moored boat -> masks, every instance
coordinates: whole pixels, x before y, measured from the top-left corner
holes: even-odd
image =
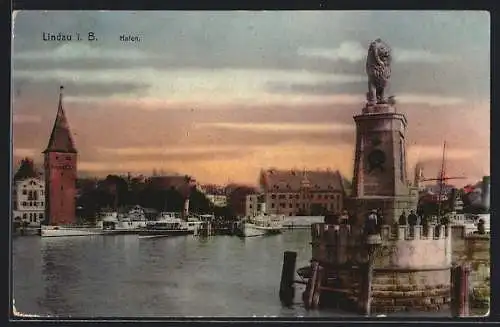
[[[269,235],[280,234],[284,227],[283,228],[284,215],[273,215],[261,214],[243,221],[240,225],[239,230],[239,236],[244,237],[249,237]]]
[[[69,226],[63,226],[41,225],[41,237],[57,237],[80,236],[88,236],[103,235],[103,229],[98,227],[82,226],[76,226],[78,225],[73,226],[67,225]]]
[[[167,235],[169,236],[194,234],[194,229],[188,228],[187,222],[178,217],[176,213],[162,212],[158,220],[152,221],[147,221],[145,228],[141,229],[138,233],[139,236],[154,235]]]
[[[147,223],[145,217],[141,216],[131,215],[119,215],[115,212],[106,214],[102,218],[102,227],[105,235],[124,234],[137,234],[141,230],[145,228]]]

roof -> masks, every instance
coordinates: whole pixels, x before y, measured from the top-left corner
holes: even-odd
[[[14,181],[17,181],[32,178],[36,178],[40,177],[40,174],[36,171],[33,160],[29,159],[30,158],[26,158],[21,161],[20,166],[14,176]]]
[[[62,102],[62,95],[63,86],[60,87],[60,92],[58,109],[56,117],[47,147],[43,153],[52,152],[73,153],[77,153],[71,134],[68,122],[65,113]]]
[[[286,191],[298,191],[303,187],[309,187],[311,191],[344,191],[343,178],[339,171],[323,170],[309,171],[287,170],[269,169],[261,172],[261,185],[264,190]]]

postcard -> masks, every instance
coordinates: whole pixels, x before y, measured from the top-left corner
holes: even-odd
[[[489,311],[490,285],[490,20],[488,12],[472,11],[16,11],[13,15],[12,62],[12,318],[17,319],[173,318],[194,317],[218,318],[369,317],[418,317],[486,315]]]

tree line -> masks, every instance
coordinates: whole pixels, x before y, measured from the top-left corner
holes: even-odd
[[[145,208],[153,209],[158,212],[164,211],[169,212],[179,212],[183,210],[185,196],[189,194],[189,211],[194,213],[205,214],[212,214],[229,219],[235,215],[230,207],[217,207],[213,205],[207,197],[194,186],[188,186],[188,183],[180,189],[175,187],[165,188],[159,187],[151,183],[137,179],[126,179],[117,175],[108,175],[105,179],[100,181],[80,180],[76,183],[79,195],[77,199],[77,215],[82,218],[94,218],[102,209],[107,208],[114,210],[131,206],[139,205]]]

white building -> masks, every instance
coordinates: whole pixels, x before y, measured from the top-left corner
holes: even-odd
[[[207,199],[215,206],[220,207],[225,207],[227,204],[227,196],[222,194],[206,194]]]
[[[226,190],[221,186],[211,184],[205,185],[199,185],[198,183],[197,188],[198,190],[205,195],[205,196],[211,203],[213,205],[217,207],[226,207],[227,205],[227,199]]]
[[[14,221],[20,221],[27,222],[29,226],[36,227],[40,225],[44,221],[45,207],[45,185],[44,181],[36,177],[32,177],[30,178],[18,180],[14,182],[13,195],[13,215]]]

